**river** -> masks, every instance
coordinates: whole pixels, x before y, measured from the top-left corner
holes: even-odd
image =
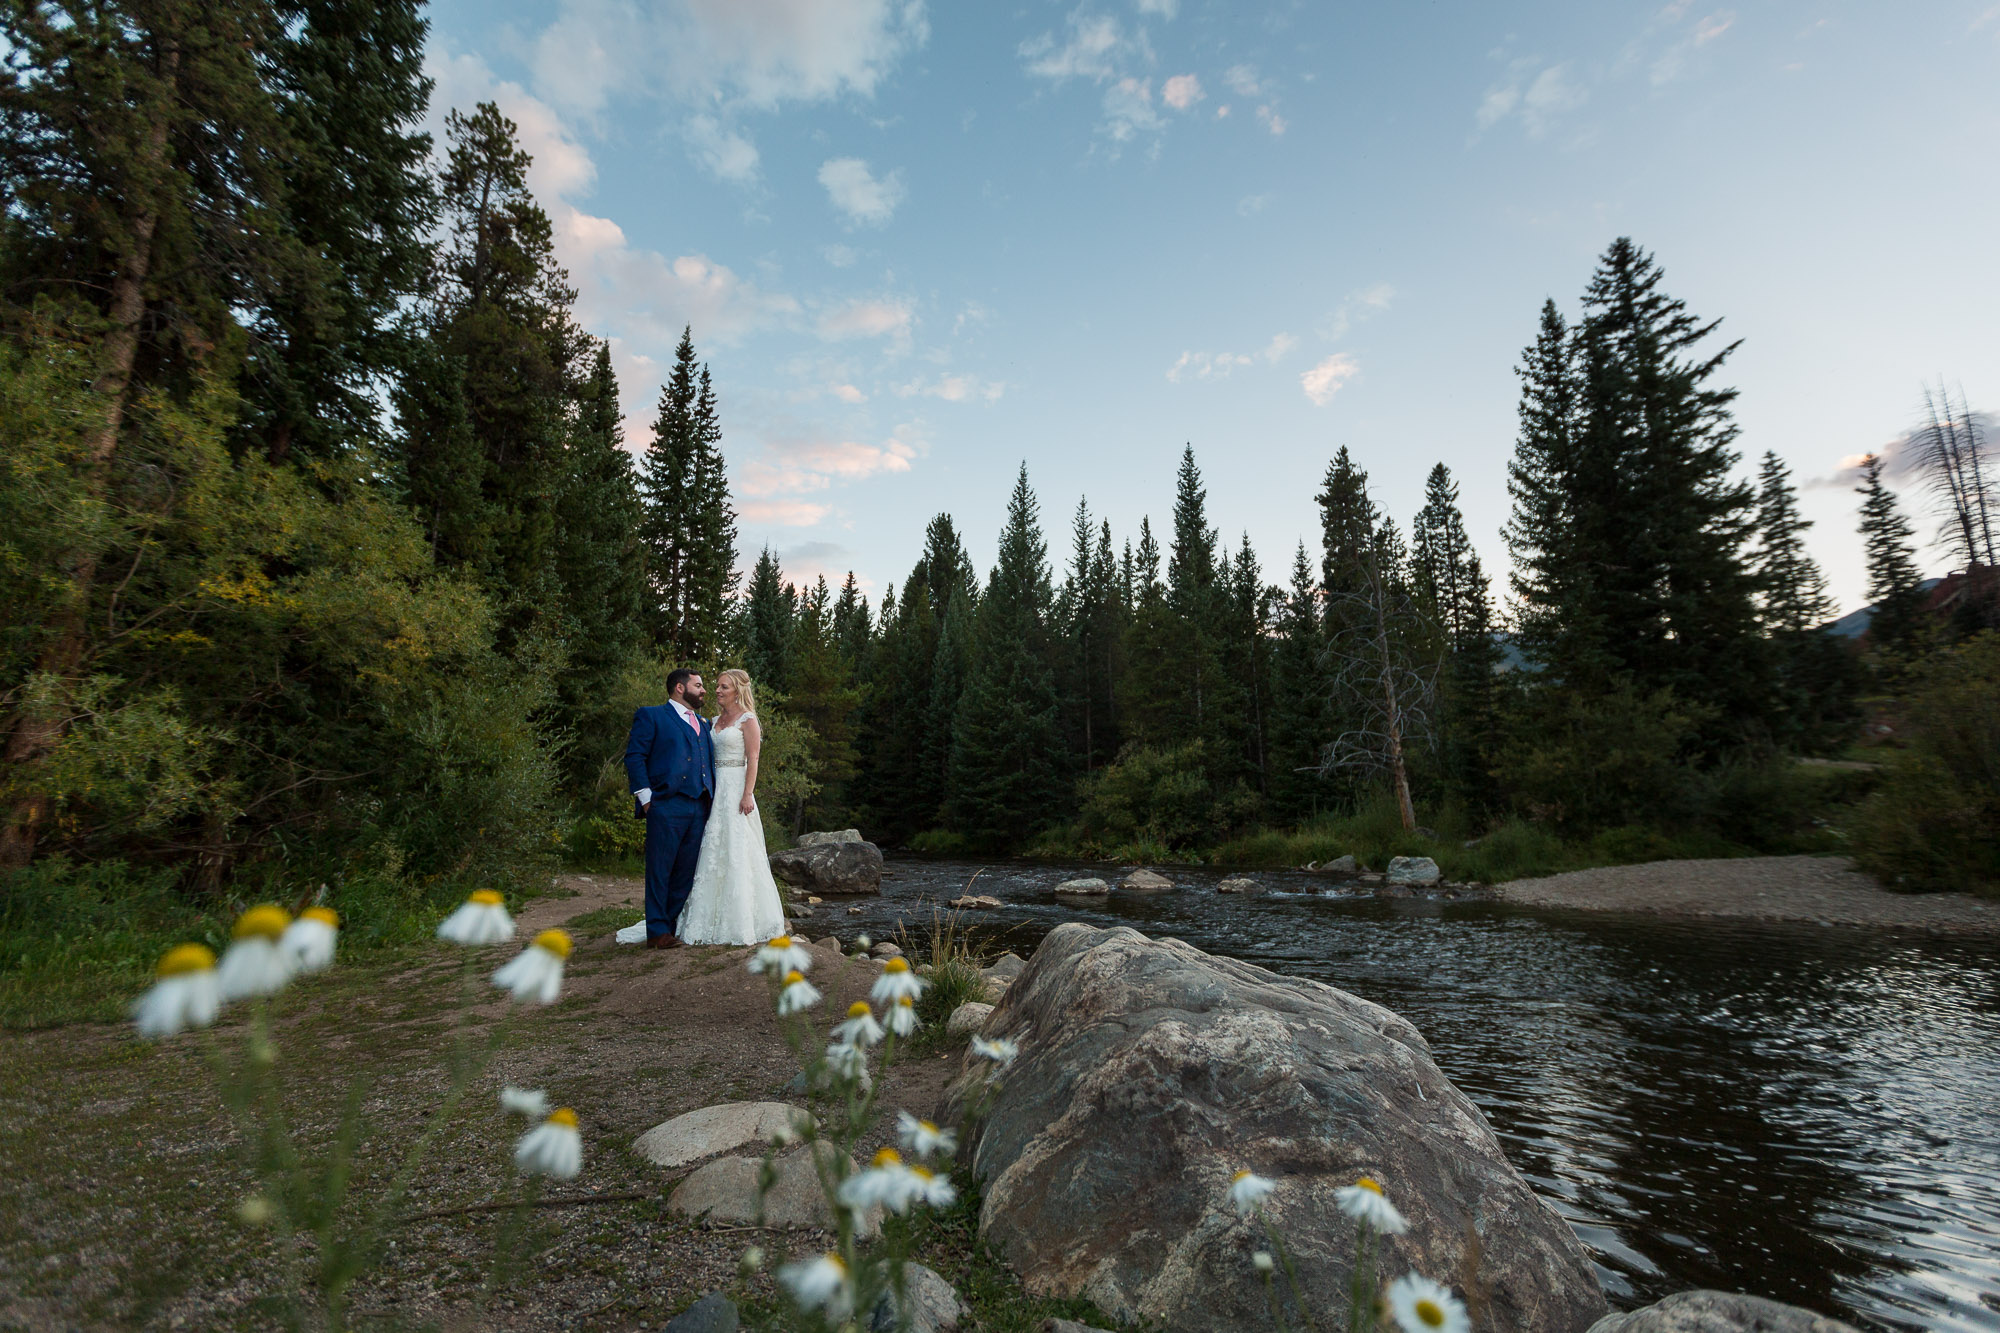
[[[963,918],[979,934],[1023,953],[1062,921],[1119,924],[1348,990],[1400,1012],[1425,1034],[1441,1067],[1490,1119],[1511,1160],[1590,1248],[1613,1308],[1628,1308],[1692,1286],[1750,1291],[1882,1329],[2000,1330],[2000,941],[1805,927],[1534,913],[1486,902],[1442,903],[1327,892],[1328,880],[1294,872],[1254,872],[1269,892],[1249,898],[1214,893],[1221,871],[1166,867],[1177,889],[1154,896],[1116,895],[1100,909],[1056,902],[1053,885],[1084,873],[1116,879],[1113,868],[892,859],[882,898],[822,908],[812,933],[889,935],[898,920],[927,933],[932,904],[971,888],[1005,903]]]

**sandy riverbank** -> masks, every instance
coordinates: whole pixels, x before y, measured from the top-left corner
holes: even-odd
[[[1789,856],[1667,861],[1584,870],[1502,884],[1496,891],[1503,901],[1529,907],[1637,913],[1682,917],[1789,921],[1911,929],[1943,933],[2000,933],[2000,901],[1961,894],[1898,894],[1887,891],[1843,857]]]

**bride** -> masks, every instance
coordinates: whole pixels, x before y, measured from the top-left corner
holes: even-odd
[[[740,945],[762,943],[787,931],[777,887],[769,869],[764,832],[754,799],[761,745],[752,681],[746,671],[732,667],[720,673],[715,691],[719,711],[713,723],[712,738],[716,763],[713,802],[703,833],[692,887],[675,932],[688,945]],[[646,924],[644,920],[617,933],[620,943],[644,943]]]

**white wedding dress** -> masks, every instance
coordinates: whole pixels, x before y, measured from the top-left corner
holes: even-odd
[[[761,943],[787,931],[778,889],[769,867],[761,816],[754,811],[746,816],[740,810],[747,772],[742,722],[755,714],[746,714],[730,726],[712,731],[716,770],[712,810],[705,826],[692,886],[675,933],[689,945],[743,945]],[[619,943],[644,943],[647,923],[643,920],[616,933]]]

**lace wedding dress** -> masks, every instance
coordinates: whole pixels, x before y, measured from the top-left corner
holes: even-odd
[[[746,714],[730,726],[712,731],[716,770],[716,787],[698,858],[693,884],[675,933],[687,944],[754,944],[785,933],[786,925],[779,894],[769,866],[761,815],[739,811],[747,773],[742,721],[755,714]],[[643,920],[617,933],[620,943],[644,943],[647,923]]]

